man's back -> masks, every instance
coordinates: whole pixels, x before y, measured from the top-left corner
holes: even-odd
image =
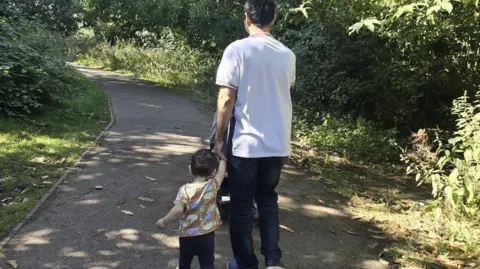
[[[281,157],[288,156],[290,151],[291,122],[292,118],[292,107],[290,93],[290,88],[295,80],[295,56],[293,52],[269,34],[258,34],[232,43],[226,50],[219,69],[219,75],[217,79],[217,84],[237,88],[237,98],[234,111],[235,125],[232,142],[232,152],[235,157]],[[222,70],[232,70],[233,64],[235,72],[222,74]],[[230,65],[226,69],[223,65]]]

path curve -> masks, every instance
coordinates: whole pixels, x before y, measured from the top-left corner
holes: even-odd
[[[178,188],[189,180],[187,167],[190,155],[200,147],[205,147],[210,128],[211,116],[192,101],[147,82],[113,73],[90,68],[76,66],[80,71],[100,85],[111,98],[115,122],[111,129],[106,133],[99,146],[92,149],[80,164],[79,171],[69,176],[29,221],[12,239],[4,249],[8,260],[16,260],[20,269],[108,269],[112,268],[133,269],[164,269],[173,268],[177,265],[178,243],[174,225],[164,231],[157,230],[154,224],[170,207]],[[282,244],[285,260],[289,269],[336,269],[359,268],[378,269],[387,267],[378,262],[376,255],[378,249],[367,247],[375,242],[366,235],[367,226],[351,219],[346,211],[340,207],[319,203],[318,197],[333,197],[319,180],[287,166],[280,186],[281,219],[282,224],[293,229],[293,233],[282,230]],[[227,223],[217,233],[216,268],[223,268],[231,254],[228,236]],[[341,231],[352,228],[359,232],[359,236],[353,236]],[[138,197],[152,198],[155,202],[146,202]],[[258,251],[259,238],[256,230],[255,239]],[[93,190],[96,185],[102,186],[104,190]],[[132,212],[133,216],[127,215],[126,211]]]

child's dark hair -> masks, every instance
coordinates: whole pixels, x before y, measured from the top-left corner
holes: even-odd
[[[192,174],[196,177],[207,177],[211,176],[214,171],[218,168],[219,162],[217,157],[211,150],[207,149],[200,149],[192,155],[191,160],[191,170]]]

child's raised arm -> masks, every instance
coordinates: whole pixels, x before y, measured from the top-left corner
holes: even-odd
[[[219,165],[215,178],[216,182],[217,181],[219,187],[221,185],[225,177],[227,169],[227,163],[225,160],[221,159],[220,160]]]

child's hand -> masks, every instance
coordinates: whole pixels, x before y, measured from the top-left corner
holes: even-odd
[[[166,224],[164,221],[164,219],[160,219],[156,224],[158,228],[162,229],[166,228],[167,225]]]

